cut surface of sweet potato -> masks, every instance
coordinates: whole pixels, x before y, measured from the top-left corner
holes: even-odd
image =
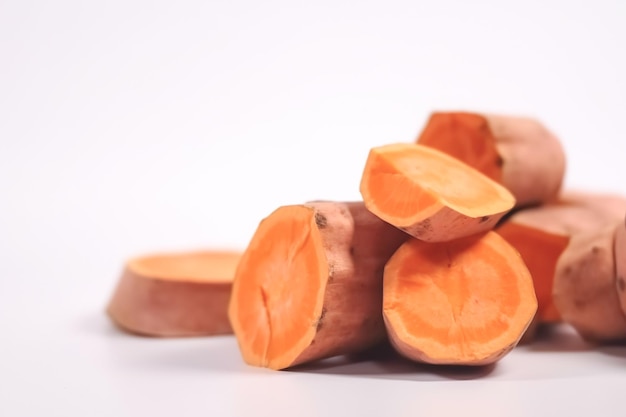
[[[439,243],[427,243],[413,238],[403,244],[391,258],[385,268],[384,277],[383,307],[384,317],[391,342],[401,354],[413,360],[435,364],[482,365],[494,362],[506,354],[517,344],[534,317],[537,304],[530,274],[517,251],[496,233],[490,231],[485,234]]]
[[[531,118],[461,112],[435,112],[430,117],[417,139],[417,143],[437,149],[463,161],[509,189],[516,198],[519,207],[548,201],[556,196],[561,188],[565,172],[565,153],[558,138],[539,122]]]
[[[385,339],[385,330],[381,311],[382,297],[382,272],[384,264],[407,235],[368,212],[362,203],[315,202],[306,204],[280,207],[262,221],[243,255],[236,274],[229,310],[229,314],[243,359],[250,365],[281,369],[322,358],[364,350]]]
[[[515,199],[506,189],[473,168],[442,152],[422,145],[398,143],[372,148],[369,154],[362,177],[360,188],[366,207],[380,218],[419,239],[429,241],[446,241],[486,231],[494,227],[498,220],[515,205]]]
[[[197,251],[190,252],[155,254],[135,258],[128,261],[107,307],[107,313],[115,324],[127,331],[148,336],[175,337],[226,334],[233,333],[226,313],[235,272],[241,253],[234,251]]]
[[[501,236],[517,249],[524,260],[532,276],[538,303],[537,318],[539,323],[560,322],[560,315],[553,301],[553,285],[557,262],[559,258],[569,243],[570,237],[564,234],[553,234],[541,228],[518,222],[513,218],[504,223],[496,229]]]

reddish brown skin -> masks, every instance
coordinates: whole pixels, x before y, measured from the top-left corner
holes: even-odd
[[[494,228],[497,223],[508,212],[505,211],[491,215],[476,218],[464,215],[448,207],[444,206],[434,214],[426,219],[410,226],[401,228],[408,234],[421,240],[429,242],[441,242],[461,238],[486,232]]]
[[[614,342],[626,340],[626,318],[621,307],[617,289],[614,249],[616,225],[609,225],[600,229],[582,233],[573,236],[568,247],[558,262],[553,291],[555,303],[564,321],[572,325],[584,339],[596,342]]]
[[[324,219],[323,227],[318,224],[326,250],[328,262],[332,267],[324,298],[323,314],[318,320],[317,332],[311,345],[305,349],[291,366],[338,355],[358,352],[376,345],[385,339],[386,333],[382,313],[382,281],[384,266],[386,262],[400,245],[408,238],[406,234],[370,213],[361,202],[343,203],[314,202],[307,205],[315,208],[318,215]]]
[[[616,265],[616,285],[619,299],[622,310],[626,315],[626,221],[618,223],[615,231],[614,254]]]
[[[232,330],[227,315],[227,310],[232,284],[228,282],[208,283],[191,282],[156,279],[140,275],[127,267],[123,273],[107,308],[107,313],[114,323],[126,331],[146,336],[173,337],[231,334]]]
[[[502,159],[502,184],[510,190],[516,198],[519,206],[524,206],[536,204],[548,201],[558,195],[564,179],[566,167],[565,153],[559,139],[540,122],[531,118],[500,115],[486,115],[488,125],[496,141],[496,147]]]

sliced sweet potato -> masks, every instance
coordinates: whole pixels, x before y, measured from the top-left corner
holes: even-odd
[[[139,257],[131,260],[127,263],[107,308],[108,315],[116,324],[125,330],[135,333],[150,336],[172,337],[228,334],[233,332],[226,314],[236,267],[242,254],[234,251],[200,251],[196,252],[160,254]]]
[[[383,309],[385,321],[391,342],[400,353],[413,360],[436,364],[473,365],[483,365],[495,362],[511,350],[518,342],[530,324],[536,312],[537,304],[530,274],[518,252],[494,231],[442,243],[428,243],[413,238],[403,244],[391,258],[385,267],[384,276]]]
[[[372,148],[369,154],[361,180],[360,190],[367,208],[379,217],[419,239],[432,242],[452,240],[492,229],[499,219],[514,206],[515,200],[509,191],[473,168],[454,158],[435,149],[416,144],[400,143]]]
[[[430,117],[425,127],[417,139],[418,143],[443,151],[465,162],[506,187],[515,197],[519,207],[548,201],[556,196],[561,188],[565,171],[565,155],[561,144],[557,137],[538,121],[528,118],[499,115],[488,115],[465,112],[435,112]]]
[[[382,317],[382,274],[384,265],[393,252],[409,236],[371,214],[361,203],[316,202],[307,204],[279,207],[261,222],[242,258],[236,273],[229,310],[229,315],[244,361],[250,365],[278,369],[282,369],[318,359],[365,350],[385,339],[385,329]]]
[[[561,316],[554,302],[554,283],[557,272],[557,265],[563,253],[574,249],[569,247],[572,237],[584,233],[593,232],[613,223],[619,218],[617,214],[626,212],[626,199],[617,195],[582,192],[565,191],[558,199],[537,207],[528,208],[519,211],[510,216],[497,228],[497,232],[501,235],[518,250],[531,272],[538,300],[538,318],[541,323],[561,321]],[[562,308],[569,309],[564,302]],[[563,274],[560,269],[557,274]]]
[[[562,320],[570,324],[587,340],[600,342],[620,340],[626,336],[626,325],[619,303],[615,264],[614,247],[616,224],[626,210],[626,199],[616,195],[581,192],[565,192],[557,200],[537,207],[524,209],[511,216],[496,230],[520,251],[532,274],[539,303],[538,316],[543,323]]]

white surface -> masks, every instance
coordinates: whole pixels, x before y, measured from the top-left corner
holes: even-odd
[[[233,338],[157,340],[130,337],[113,330],[102,312],[126,258],[151,251],[245,246],[259,220],[279,205],[315,199],[356,199],[362,166],[369,147],[389,142],[412,140],[433,109],[465,109],[537,116],[562,138],[568,157],[567,186],[626,193],[623,119],[626,112],[626,2],[598,1],[586,6],[563,1],[484,2],[341,2],[248,1],[170,2],[126,1],[90,2],[1,1],[0,6],[0,332],[0,416],[262,415],[512,415],[623,415],[622,395],[626,380],[626,350],[618,347],[595,350],[572,337],[552,337],[533,347],[518,349],[485,374],[421,367],[398,362],[328,363],[294,372],[271,372],[242,365]]]

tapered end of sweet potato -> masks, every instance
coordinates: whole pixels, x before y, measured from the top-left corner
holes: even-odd
[[[224,334],[233,333],[227,315],[227,308],[236,267],[241,255],[237,252],[223,252],[206,251],[201,252],[161,254],[141,257],[130,260],[125,267],[117,286],[107,307],[107,313],[114,323],[126,331],[147,336],[175,337]]]

